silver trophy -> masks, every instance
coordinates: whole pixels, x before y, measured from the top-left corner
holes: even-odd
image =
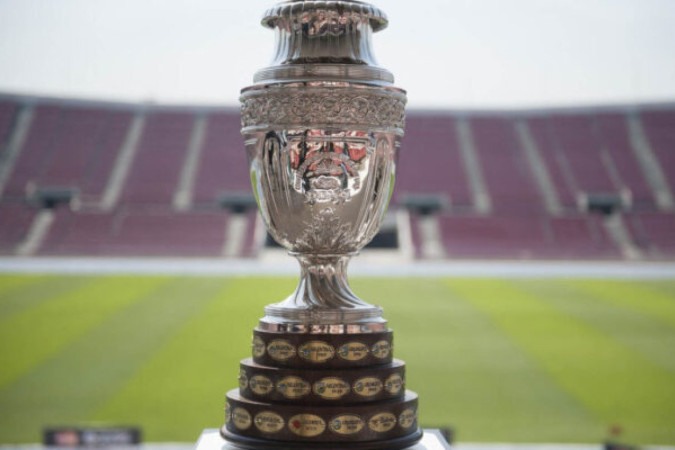
[[[270,330],[299,331],[309,324],[327,327],[337,325],[372,331],[386,327],[380,308],[368,304],[356,296],[349,287],[346,270],[349,259],[360,251],[378,232],[394,186],[396,157],[404,125],[405,92],[392,86],[393,74],[377,66],[371,50],[371,34],[387,26],[385,13],[370,5],[354,1],[294,1],[282,3],[266,12],[262,23],[276,32],[276,53],[272,66],[255,73],[254,85],[242,90],[242,121],[253,189],[265,224],[273,238],[297,258],[301,266],[301,279],[295,292],[284,301],[267,307],[261,326]]]
[[[242,124],[253,189],[263,220],[272,237],[300,261],[301,279],[294,293],[279,303],[269,305],[254,332],[252,357],[241,361],[239,388],[227,393],[226,422],[220,433],[234,445],[249,449],[275,449],[404,448],[417,442],[423,435],[417,424],[417,395],[405,389],[405,363],[393,358],[392,335],[379,307],[368,304],[353,293],[347,280],[347,264],[377,233],[393,192],[398,148],[404,125],[405,92],[393,86],[393,75],[376,64],[371,49],[371,34],[387,26],[385,13],[367,3],[348,0],[329,1],[286,1],[267,11],[261,23],[276,32],[276,51],[272,65],[255,73],[254,84],[242,90]]]

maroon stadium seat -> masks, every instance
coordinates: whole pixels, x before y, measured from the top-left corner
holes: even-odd
[[[196,108],[125,104],[0,96],[0,161],[4,161],[21,109],[32,104],[34,114],[24,141],[4,181],[0,207],[0,253],[13,254],[26,237],[40,205],[27,205],[28,188],[73,188],[81,208],[72,211],[68,204],[56,204],[55,216],[37,253],[44,255],[156,256],[219,256],[235,247],[239,257],[255,256],[259,249],[255,234],[256,210],[244,211],[246,229],[236,246],[225,246],[231,213],[220,209],[219,196],[250,191],[249,170],[240,131],[239,113],[231,108]],[[564,111],[490,112],[410,112],[397,169],[397,182],[392,209],[400,206],[408,196],[416,198],[418,210],[435,214],[443,247],[449,258],[621,259],[621,254],[606,232],[602,216],[578,211],[578,194],[617,194],[628,189],[632,198],[632,210],[624,212],[629,238],[648,258],[675,258],[675,215],[657,210],[650,184],[636,158],[628,127],[628,111],[622,108],[586,109]],[[647,138],[673,192],[675,183],[675,106],[637,108]],[[127,176],[123,176],[119,200],[104,212],[99,206],[135,117],[141,113],[146,117]],[[559,216],[549,213],[514,125],[521,120],[528,128],[563,209]],[[475,157],[491,199],[492,209],[482,216],[476,213],[471,182],[462,157],[457,125],[467,124],[474,144]],[[176,212],[172,206],[196,124],[206,125],[196,164],[190,199]],[[417,211],[410,211],[411,238],[416,257],[423,257],[424,235]]]

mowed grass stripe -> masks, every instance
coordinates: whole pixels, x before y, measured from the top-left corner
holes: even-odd
[[[6,300],[12,297],[8,297],[15,290],[22,287],[23,285],[35,283],[41,279],[41,277],[32,275],[25,275],[19,274],[15,275],[11,274],[0,274],[0,305]]]
[[[668,296],[671,297],[675,296],[675,280],[671,279],[660,279],[658,280],[651,280],[645,283],[645,286],[648,286],[649,289],[653,289],[663,293]]]
[[[110,315],[94,329],[79,338],[52,358],[0,392],[0,403],[2,410],[11,412],[0,424],[0,437],[5,441],[37,440],[42,426],[52,424],[71,424],[89,421],[97,410],[126,384],[129,378],[191,317],[201,309],[223,282],[191,279],[175,279],[161,284],[141,297]]]
[[[357,294],[369,302],[382,305],[395,335],[395,356],[407,361],[408,387],[422,394],[420,408],[423,426],[455,426],[462,441],[601,441],[606,428],[615,422],[625,428],[624,440],[635,443],[675,444],[672,386],[672,372],[662,369],[668,354],[656,336],[672,327],[655,312],[641,311],[629,299],[622,305],[570,283],[544,280],[521,281],[359,278],[352,280]],[[36,442],[47,415],[40,410],[47,409],[59,424],[67,420],[138,424],[144,429],[146,440],[192,442],[203,428],[222,425],[225,391],[237,387],[238,360],[250,355],[250,335],[266,304],[282,300],[296,287],[296,278],[195,279],[195,286],[179,287],[185,280],[138,277],[114,277],[92,278],[92,284],[108,283],[98,294],[98,303],[71,300],[77,309],[45,308],[45,300],[5,317],[8,325],[36,310],[54,314],[53,320],[23,321],[27,336],[49,326],[59,344],[0,393],[0,442],[10,441]],[[125,331],[126,323],[152,323],[151,346],[143,336]],[[158,300],[178,295],[181,290],[188,299],[203,299],[188,312],[173,307],[177,300]],[[639,282],[638,288],[670,298],[668,282]],[[137,297],[114,307],[101,296],[118,296],[127,289],[138,293]],[[71,293],[45,297],[67,307],[63,297],[93,286],[81,285]],[[25,347],[29,352],[51,343],[42,338]],[[651,320],[659,325],[643,341],[638,342]],[[31,284],[8,289],[10,300]],[[108,313],[84,311],[83,304],[106,309]],[[96,318],[92,326],[77,324],[82,313],[85,321]],[[9,349],[0,333],[1,358]],[[663,404],[654,403],[655,392],[664,393]],[[624,333],[611,327],[614,321],[627,329]],[[127,286],[136,283],[147,284],[144,290]],[[630,407],[636,411],[632,417],[622,412]],[[172,323],[160,338],[162,324]],[[200,292],[199,285],[208,280],[209,287]],[[15,419],[11,411],[19,411],[23,420]],[[27,430],[20,440],[14,430]],[[81,393],[78,385],[80,378],[87,392]],[[616,413],[607,419],[604,408]],[[53,324],[67,323],[66,331]],[[128,360],[125,348],[134,353]]]
[[[514,287],[512,282],[483,280],[479,283],[467,284],[464,288],[473,304],[490,316],[492,320],[538,360],[555,381],[579,400],[601,421],[609,424],[620,424],[628,431],[627,435],[636,442],[649,443],[672,443],[675,439],[675,429],[672,425],[675,414],[675,393],[672,375],[629,348],[589,324],[558,309],[544,300]]]
[[[626,289],[627,282],[611,281],[593,283],[593,289],[585,289],[587,281],[537,280],[513,282],[520,288],[550,304],[559,310],[591,325],[617,341],[639,353],[654,364],[670,372],[675,376],[675,329],[659,317],[655,317],[652,312],[646,313],[639,304],[651,301],[650,297],[643,295],[638,297],[631,294],[634,289]],[[633,281],[637,284],[643,285],[638,281]],[[675,377],[672,382],[675,386]]]
[[[395,331],[395,356],[405,360],[407,365],[407,386],[420,394],[421,400],[420,408],[421,422],[424,426],[451,426],[459,430],[459,438],[465,441],[539,441],[554,442],[575,440],[580,435],[595,439],[601,427],[575,399],[559,388],[537,364],[516,345],[480,310],[454,291],[452,283],[439,279],[357,280],[357,293],[384,305],[385,316]]]
[[[661,288],[665,285],[661,283],[649,283],[636,281],[602,280],[577,280],[569,282],[574,287],[616,307],[622,308],[649,316],[655,321],[663,321],[675,330],[675,290],[668,292]]]
[[[96,280],[92,277],[65,276],[22,276],[13,282],[14,277],[0,277],[0,286],[4,286],[4,289],[0,288],[0,320],[0,327],[4,327],[4,322],[11,319],[13,315],[37,306],[43,302],[47,302],[60,295],[77,289]]]
[[[204,298],[207,302],[200,312],[194,315],[152,356],[117,394],[94,415],[96,420],[111,423],[126,423],[143,424],[144,438],[150,441],[179,441],[194,442],[204,428],[217,428],[224,423],[225,392],[238,386],[239,360],[250,356],[252,330],[263,313],[263,305],[278,301],[291,292],[294,282],[287,279],[238,279],[229,279],[227,285],[211,298]]]
[[[45,297],[38,300],[35,306],[12,315],[0,324],[0,390],[45,360],[59,352],[70,343],[95,328],[111,314],[135,301],[166,280],[161,278],[110,277],[106,278],[86,278],[84,284],[74,283],[73,289],[63,291],[57,290],[56,295],[51,296],[48,288],[41,293]],[[70,283],[74,280],[66,278]]]

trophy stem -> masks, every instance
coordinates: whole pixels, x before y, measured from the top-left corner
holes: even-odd
[[[352,292],[347,279],[347,266],[351,255],[318,255],[294,254],[301,266],[301,273],[299,285],[292,297],[294,306],[317,309],[338,309],[345,308],[352,309],[366,306],[370,307]]]
[[[266,316],[260,323],[288,323],[308,325],[328,325],[363,324],[376,325],[377,330],[387,326],[382,316],[382,309],[364,302],[352,292],[347,279],[347,266],[352,254],[341,254],[333,255],[292,253],[299,261],[301,268],[301,277],[295,292],[282,302],[265,307]],[[359,332],[364,332],[363,327],[359,327]]]

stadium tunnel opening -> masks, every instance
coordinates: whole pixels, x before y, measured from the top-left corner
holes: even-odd
[[[411,194],[407,193],[403,195],[400,204],[409,211],[417,214],[421,216],[429,216],[444,210],[448,209],[450,201],[446,195],[440,193],[430,194]]]
[[[65,205],[72,208],[77,202],[79,191],[77,188],[69,187],[38,187],[30,186],[27,190],[27,200],[29,204],[41,209],[56,209],[58,206]]]
[[[581,193],[578,200],[579,204],[579,209],[583,212],[599,214],[603,216],[610,216],[616,213],[631,210],[631,195],[629,190],[624,190],[618,193]]]
[[[257,203],[254,196],[250,193],[244,192],[228,192],[220,195],[218,199],[218,204],[221,209],[226,209],[235,214],[244,214],[253,209],[257,209]]]

